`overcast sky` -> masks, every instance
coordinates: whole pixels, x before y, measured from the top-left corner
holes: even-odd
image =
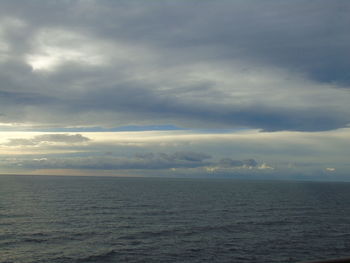
[[[183,176],[208,176],[350,180],[350,73],[350,0],[295,0],[291,1],[269,0],[233,0],[209,1],[205,0],[139,1],[96,0],[64,1],[30,0],[26,1],[0,0],[0,173],[79,174]]]

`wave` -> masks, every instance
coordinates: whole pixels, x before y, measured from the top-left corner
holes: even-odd
[[[41,243],[49,241],[47,240],[49,239],[39,238],[26,238],[22,240],[22,242],[33,243]]]
[[[91,255],[84,257],[77,258],[69,257],[65,257],[67,256],[55,258],[54,257],[53,262],[66,263],[86,263],[91,262],[96,263],[100,263],[115,262],[114,259],[114,258],[117,253],[113,250],[99,254]]]
[[[114,258],[117,254],[118,253],[113,250],[107,252],[95,255],[91,255],[83,258],[79,258],[75,261],[76,263],[95,262],[105,262]]]

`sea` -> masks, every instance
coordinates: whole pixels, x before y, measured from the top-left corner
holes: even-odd
[[[21,176],[9,175],[0,177],[0,263],[86,263],[133,262],[252,262],[266,263],[297,262],[350,256],[350,183],[331,182],[279,181],[263,181],[224,179],[155,178],[45,176]]]

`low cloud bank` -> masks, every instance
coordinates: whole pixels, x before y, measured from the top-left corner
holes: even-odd
[[[107,155],[102,156],[72,157],[71,158],[63,157],[17,158],[13,158],[11,161],[7,160],[7,165],[13,167],[20,167],[28,169],[72,169],[115,170],[132,170],[139,169],[143,170],[185,168],[203,168],[210,167],[233,168],[258,168],[258,163],[255,159],[241,160],[235,160],[230,158],[226,158],[219,160],[212,159],[210,155],[204,153],[192,152],[177,152],[173,153],[139,153],[129,157],[118,157]]]

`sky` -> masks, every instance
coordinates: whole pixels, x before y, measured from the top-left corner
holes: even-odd
[[[58,1],[32,0],[22,1],[0,0],[0,174],[98,175],[209,177],[350,181],[350,32],[350,0],[295,0],[291,1],[269,0],[178,0],[174,1],[102,0],[66,0]]]

